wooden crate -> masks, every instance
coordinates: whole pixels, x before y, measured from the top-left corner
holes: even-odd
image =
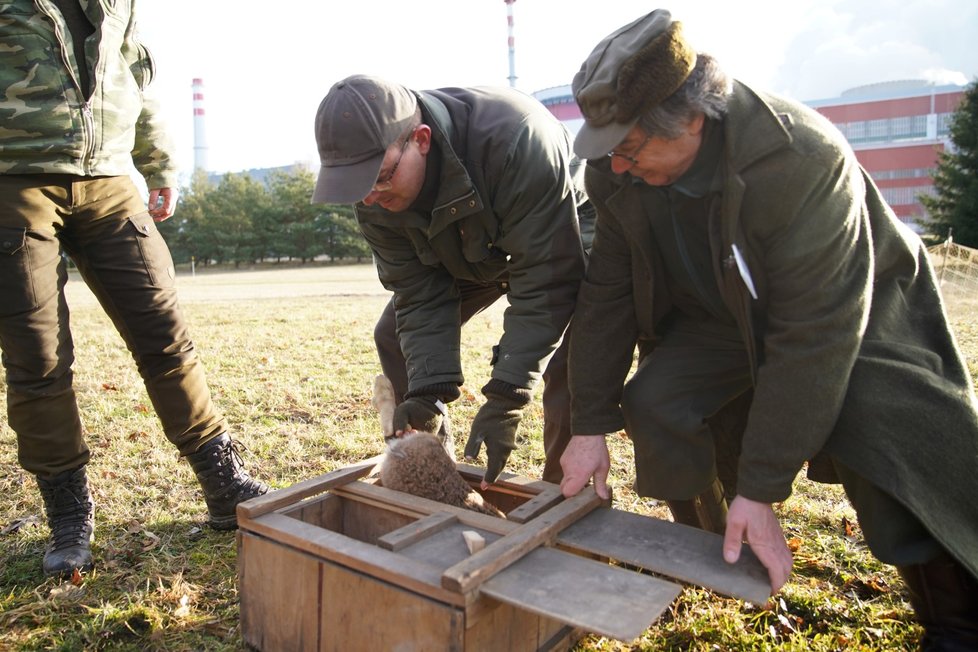
[[[679,585],[606,563],[609,557],[647,568],[676,567],[682,581],[700,581],[700,561],[684,560],[690,541],[699,546],[704,532],[604,508],[592,490],[565,501],[555,485],[505,474],[484,496],[508,515],[503,519],[445,505],[384,488],[370,477],[379,457],[246,501],[238,507],[238,573],[242,635],[247,645],[265,652],[302,650],[511,651],[567,650],[589,630],[626,640],[639,636],[678,595]],[[639,528],[668,549],[649,560],[646,545],[629,547],[635,536],[606,537],[608,528],[624,531]],[[461,532],[474,530],[485,539],[486,548],[473,554],[466,546]],[[481,478],[481,469],[460,464],[459,469],[474,487]],[[732,592],[720,584],[720,591],[737,595],[744,570],[734,571]],[[710,570],[706,586],[717,586]],[[663,523],[673,529],[653,531]],[[696,541],[677,540],[689,534]]]

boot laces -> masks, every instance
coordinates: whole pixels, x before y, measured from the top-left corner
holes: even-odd
[[[216,475],[222,479],[222,487],[226,487],[226,494],[246,495],[250,497],[261,495],[267,492],[267,487],[250,476],[244,467],[241,452],[249,449],[237,440],[230,440],[227,446],[222,447],[215,452],[218,459]]]
[[[93,504],[81,476],[74,476],[62,483],[42,487],[42,494],[45,498],[46,508],[49,513],[48,522],[51,533],[51,550],[58,550],[87,542],[91,536],[91,519]]]

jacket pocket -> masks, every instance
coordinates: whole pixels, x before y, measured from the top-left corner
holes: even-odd
[[[488,229],[491,224],[494,230],[498,226],[490,215],[481,213],[464,218],[458,222],[458,231],[462,246],[463,253],[467,261],[471,263],[480,263],[494,255],[494,246],[493,237]]]
[[[27,229],[3,227],[0,231],[0,316],[8,316],[28,312],[37,308],[37,300],[31,271],[29,250],[27,244]]]
[[[128,220],[136,232],[136,242],[151,284],[155,287],[164,288],[172,288],[175,283],[175,271],[169,250],[153,219],[147,211],[131,216]]]

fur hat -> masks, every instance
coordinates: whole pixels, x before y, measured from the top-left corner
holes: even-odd
[[[675,92],[688,77],[696,62],[696,53],[683,36],[680,22],[672,20],[668,10],[658,9],[615,31],[600,42],[585,61],[573,80],[572,91],[585,120],[574,142],[575,153],[583,159],[604,156],[623,140],[645,111],[660,103]]]

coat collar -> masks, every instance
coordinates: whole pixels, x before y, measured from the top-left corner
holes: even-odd
[[[460,157],[468,154],[469,148],[466,137],[469,132],[465,117],[451,115],[443,102],[429,93],[421,92],[419,98],[432,132],[432,137],[438,144],[441,154],[441,172],[428,235],[432,237],[456,221],[484,209],[484,204]]]
[[[776,113],[765,99],[748,86],[738,81],[734,81],[733,91],[729,100],[727,114],[724,120],[728,171],[736,173],[775,151],[790,144],[793,140],[790,131],[792,123],[789,115]]]

